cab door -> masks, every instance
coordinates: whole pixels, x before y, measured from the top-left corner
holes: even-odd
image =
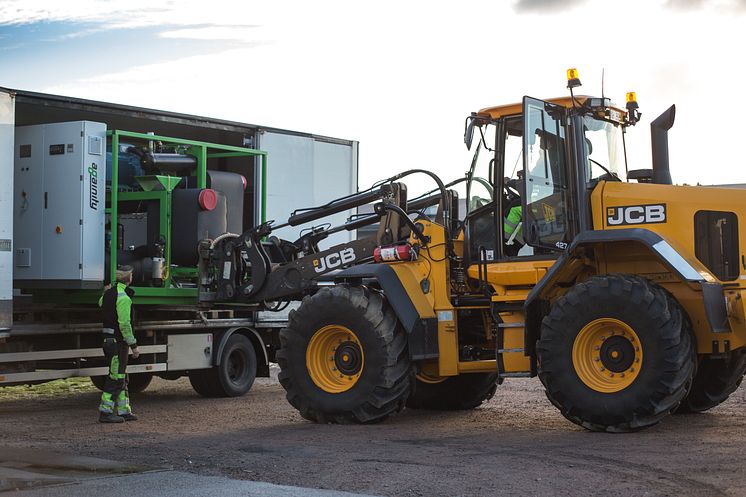
[[[523,154],[525,185],[525,191],[523,197],[523,217],[526,243],[538,249],[563,251],[567,247],[574,234],[570,205],[571,197],[571,180],[567,166],[567,147],[565,119],[566,111],[563,107],[528,97],[524,97],[523,108],[524,123],[523,144]]]

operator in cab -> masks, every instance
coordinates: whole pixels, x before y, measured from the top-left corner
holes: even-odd
[[[132,298],[134,291],[128,286],[132,283],[133,269],[128,266],[120,266],[116,272],[116,284],[105,291],[99,302],[103,317],[103,350],[109,370],[106,377],[99,407],[99,421],[103,423],[118,423],[137,420],[137,416],[132,413],[127,386],[127,378],[126,371],[130,348],[134,359],[139,358],[139,353],[132,327]]]
[[[509,256],[516,256],[525,242],[523,236],[521,195],[524,191],[524,187],[523,170],[517,171],[517,178],[505,178],[504,182],[507,188],[508,194],[504,207],[503,231],[505,246],[505,254]]]

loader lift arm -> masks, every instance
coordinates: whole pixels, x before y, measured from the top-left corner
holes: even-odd
[[[284,224],[274,225],[272,220],[238,235],[228,235],[214,242],[204,241],[200,249],[200,298],[204,301],[228,301],[257,304],[300,296],[314,288],[324,275],[341,268],[371,261],[375,247],[382,243],[393,243],[412,233],[426,243],[418,228],[406,215],[406,187],[399,183],[385,183],[371,190],[348,196],[320,207],[295,212]],[[295,242],[283,242],[283,247],[292,247],[295,253],[291,261],[272,259],[267,247],[273,245],[265,240],[273,231],[288,226],[296,226],[317,220],[345,210],[365,205],[378,200],[373,214],[349,221],[341,226],[326,228],[313,228]],[[317,243],[332,234],[345,230],[350,231],[382,220],[378,235],[341,244],[320,252]]]

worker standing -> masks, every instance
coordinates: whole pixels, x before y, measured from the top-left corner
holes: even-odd
[[[132,281],[132,268],[128,266],[120,266],[116,272],[116,285],[106,290],[99,301],[103,316],[103,348],[106,361],[110,371],[106,378],[99,408],[100,413],[99,421],[103,423],[118,423],[137,420],[137,416],[131,412],[127,387],[126,369],[128,361],[129,349],[133,350],[131,356],[135,359],[140,356],[132,329],[132,297],[135,291],[128,287]]]

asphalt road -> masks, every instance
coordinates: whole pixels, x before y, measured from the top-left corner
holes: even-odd
[[[379,424],[368,426],[315,425],[302,419],[285,401],[283,389],[273,380],[260,380],[246,397],[237,399],[201,399],[184,379],[172,383],[157,379],[148,391],[133,398],[133,405],[142,420],[124,425],[102,425],[96,422],[97,392],[81,391],[63,394],[9,398],[0,391],[1,445],[7,449],[30,448],[112,459],[153,469],[170,468],[195,475],[386,496],[412,495],[621,496],[746,496],[746,421],[744,417],[746,395],[741,388],[726,403],[705,414],[672,416],[656,427],[634,434],[602,434],[586,432],[565,420],[547,401],[538,380],[513,380],[501,386],[492,401],[470,412],[434,412],[410,410]]]

